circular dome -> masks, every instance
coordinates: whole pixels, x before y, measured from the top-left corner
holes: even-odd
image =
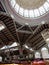
[[[49,10],[49,0],[41,0],[43,1],[39,0],[34,1],[36,0],[27,1],[29,0],[9,0],[10,4],[15,11],[15,12],[20,14],[21,16],[29,18],[35,18],[39,17],[44,14]]]
[[[43,1],[39,0],[34,1],[36,0],[27,1],[29,0],[16,0],[16,4],[17,2],[22,8],[27,9],[34,9],[38,8],[43,5],[46,1],[47,0],[41,0]]]

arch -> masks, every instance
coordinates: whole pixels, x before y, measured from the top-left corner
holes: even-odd
[[[40,52],[36,52],[35,54],[35,58],[41,58]]]
[[[44,46],[41,50],[42,56],[44,58],[48,58],[48,49],[45,47]]]

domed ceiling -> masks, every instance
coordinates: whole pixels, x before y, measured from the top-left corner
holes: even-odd
[[[16,1],[22,8],[27,9],[34,9],[38,8],[43,5],[46,1],[47,0],[29,0],[31,1],[27,0],[16,0]]]
[[[9,0],[9,1],[11,5],[17,13],[18,13],[22,16],[25,17],[29,18],[27,17],[31,18],[35,18],[39,17],[44,14],[49,10],[49,0],[35,0],[37,1],[33,0],[29,0],[31,1],[25,0]]]
[[[7,13],[10,14],[11,17],[13,18],[19,23],[23,25],[25,25],[25,23],[27,23],[32,26],[42,24],[42,22],[48,22],[49,20],[49,0],[4,0],[4,3]]]

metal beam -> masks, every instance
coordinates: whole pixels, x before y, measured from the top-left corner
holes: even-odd
[[[16,28],[16,32],[24,33],[29,34],[34,34],[32,32],[23,30],[17,30]]]
[[[30,26],[29,24],[28,26],[32,33],[33,33],[33,31],[31,27]]]
[[[33,47],[35,45],[42,40],[42,36],[41,38],[39,38],[32,42],[33,44],[32,43]]]
[[[7,29],[14,41],[16,41],[16,40],[11,33],[7,27],[4,22],[0,21],[5,25],[6,30]]]
[[[26,41],[25,44],[35,33],[41,26],[40,24],[33,32],[33,35],[30,35]]]
[[[31,31],[32,32],[24,30],[22,28],[27,25],[23,25],[15,30],[17,31],[17,32],[29,34],[33,34],[33,31],[29,25],[28,26]],[[23,30],[20,30],[21,28]]]
[[[17,30],[18,30],[22,29],[25,25],[20,26],[22,27],[17,28]]]
[[[42,42],[41,40],[39,44],[38,42],[33,48],[39,47],[37,46],[40,44],[41,45],[44,41],[43,39]]]
[[[40,45],[37,49],[38,50],[46,44],[44,43]]]
[[[19,43],[21,43],[19,37],[17,30],[16,33]],[[13,22],[15,27],[15,31],[17,28],[14,20]]]
[[[10,47],[12,48],[7,47],[6,49],[0,50],[0,51],[4,51],[3,52],[7,50],[13,49],[15,49],[21,46],[16,46],[14,47]],[[14,50],[12,50],[12,51],[13,51]]]
[[[3,41],[2,40],[1,38],[0,41],[2,44],[3,45],[5,45]]]
[[[38,39],[38,38],[42,36],[39,34],[35,35],[37,36],[32,37],[32,39],[30,39],[30,43],[31,42],[33,41],[34,43],[34,40]]]

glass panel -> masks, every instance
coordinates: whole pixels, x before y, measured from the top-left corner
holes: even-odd
[[[8,47],[13,47],[18,46],[18,45],[15,41],[13,44]]]
[[[47,0],[48,1],[49,3],[49,0]]]
[[[19,9],[19,5],[17,4],[16,3],[15,7],[14,7],[16,12],[18,13]]]
[[[28,49],[30,48],[25,44],[24,47]]]
[[[6,49],[7,49],[7,46],[3,46],[1,49],[1,50]]]
[[[33,10],[29,10],[29,17],[34,17],[34,13]]]
[[[19,12],[19,14],[23,16],[23,13],[24,9],[20,7]]]
[[[42,56],[44,58],[48,58],[48,49],[45,47],[44,46],[41,50]]]
[[[45,13],[45,10],[43,6],[42,5],[39,9],[39,11],[41,15]]]
[[[41,58],[41,56],[39,52],[36,52],[35,54],[35,58]]]
[[[24,17],[29,17],[29,13],[28,10],[24,10]]]
[[[48,2],[45,2],[44,7],[47,12],[49,10],[49,6]]]
[[[30,51],[34,51],[31,47],[30,50]]]
[[[5,27],[5,26],[1,24],[0,25],[0,31],[6,28]]]
[[[16,3],[15,0],[11,0],[11,2],[10,0],[12,6],[13,8]]]
[[[38,9],[35,9],[34,12],[35,17],[41,16],[40,15]]]
[[[45,13],[47,13],[45,12],[49,10],[49,0],[46,1],[43,5],[42,7],[41,5],[41,7],[37,9],[31,10],[24,9],[17,4],[15,0],[9,0],[11,5],[15,10],[16,12],[25,17],[31,17],[29,18],[34,17],[32,18],[37,17]]]

